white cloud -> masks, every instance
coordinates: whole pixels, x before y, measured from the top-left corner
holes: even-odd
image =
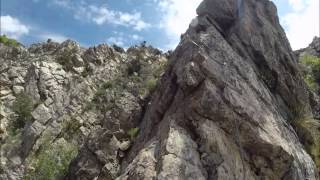
[[[69,39],[69,38],[63,35],[52,33],[44,33],[42,34],[41,34],[37,37],[40,39],[44,41],[48,39],[52,39],[53,41],[61,43],[62,42],[68,39]]]
[[[284,26],[287,36],[291,44],[291,46],[294,50],[302,48],[307,47],[312,40],[314,36],[319,36],[319,0],[305,0],[302,4],[302,0],[288,0],[293,9],[293,11],[281,17],[281,21]]]
[[[124,46],[125,45],[124,40],[125,39],[121,36],[117,37],[111,37],[107,39],[107,42],[110,44],[115,44],[119,46]]]
[[[53,0],[52,2],[55,4],[65,8],[72,8],[72,6],[70,0]]]
[[[106,40],[108,44],[115,44],[122,47],[127,48],[131,45],[141,42],[143,39],[144,38],[137,34],[127,34],[122,32],[114,31],[113,34],[114,35],[110,37]]]
[[[12,38],[19,39],[21,36],[26,35],[29,33],[30,29],[29,27],[25,25],[16,18],[12,17],[8,15],[4,16],[1,16],[0,18],[1,26],[1,34],[4,34]]]
[[[149,28],[151,25],[143,21],[141,17],[141,13],[140,12],[128,13],[118,12],[119,16],[118,21],[114,21],[117,23],[124,26],[128,25],[132,26],[135,30],[140,31],[144,29]]]
[[[88,20],[86,21],[92,22],[98,25],[109,24],[123,26],[127,27],[131,27],[135,30],[140,31],[148,28],[152,26],[151,25],[143,20],[140,12],[133,12],[131,13],[113,10],[107,7],[106,5],[98,7],[98,6],[90,4],[88,4],[84,1],[80,1],[79,3],[72,3],[71,1],[67,0],[54,0],[53,3],[54,4],[72,11],[74,14],[75,19],[83,21],[84,20]]]
[[[82,18],[83,20],[83,16],[86,16],[87,19],[92,21],[99,25],[101,25],[105,23],[106,22],[112,22],[115,18],[115,13],[109,10],[105,7],[100,7],[100,8],[93,5],[89,5],[88,9],[84,7],[80,7],[78,8],[82,10],[80,11],[78,11],[76,15],[76,18],[81,20]]]
[[[306,4],[305,5],[305,1],[301,0],[288,0],[289,5],[296,11],[298,11],[303,10]]]
[[[194,17],[196,17],[196,9],[202,0],[159,0],[155,2],[157,2],[160,9],[164,15],[160,24],[160,27],[164,29],[170,40],[170,42],[167,48],[173,48],[178,44],[180,36],[183,33],[187,30],[189,24]]]
[[[136,34],[133,34],[131,37],[132,39],[138,41],[138,40],[142,40],[143,38],[140,36]]]

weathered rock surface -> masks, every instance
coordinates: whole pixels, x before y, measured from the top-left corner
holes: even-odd
[[[87,49],[82,48],[74,41],[68,40],[60,44],[50,41],[46,43],[35,44],[27,49],[23,47],[8,47],[0,44],[0,52],[1,74],[0,78],[1,88],[1,121],[0,125],[1,149],[1,164],[0,179],[22,179],[27,176],[35,179],[40,178],[34,175],[38,173],[36,167],[40,157],[47,147],[54,146],[56,142],[65,141],[65,146],[78,147],[80,155],[74,161],[74,166],[69,170],[76,169],[72,177],[78,177],[92,179],[97,176],[102,176],[116,178],[120,170],[120,153],[122,158],[131,145],[130,137],[127,133],[130,129],[138,127],[142,114],[144,106],[163,71],[167,60],[166,55],[152,47],[140,46],[131,47],[127,52],[123,51],[119,52],[105,44]],[[24,94],[25,99],[18,99],[20,93]],[[17,127],[19,120],[24,121],[22,126]],[[22,106],[30,105],[32,109],[27,109]],[[66,165],[64,172],[69,169]],[[78,172],[77,167],[83,168]],[[133,70],[129,75],[129,69]]]
[[[158,50],[144,45],[132,47],[125,51],[117,46],[100,45],[86,49],[70,39],[60,44],[51,41],[32,45],[28,48],[20,46],[10,47],[0,44],[0,86],[1,111],[0,134],[1,146],[0,179],[37,179],[99,180],[105,179],[128,180],[152,179],[165,180],[173,179],[180,180],[192,179],[197,180],[215,179],[222,180],[254,180],[258,179],[283,180],[319,179],[318,170],[313,160],[306,150],[309,144],[314,144],[316,140],[309,141],[308,128],[301,129],[297,124],[305,121],[304,117],[313,117],[317,110],[310,106],[311,97],[302,77],[297,60],[279,23],[276,7],[268,0],[204,0],[197,10],[198,16],[192,21],[188,30],[181,38],[181,42],[172,54],[164,54]],[[317,39],[305,51],[312,53],[319,51]],[[47,156],[59,159],[51,165]],[[32,108],[27,111],[19,106],[19,103]]]
[[[295,54],[299,57],[301,57],[305,55],[309,55],[313,56],[320,57],[320,37],[314,37],[313,41],[310,43],[308,47],[295,51]]]
[[[144,116],[141,126],[141,131],[132,149],[122,162],[122,179],[148,179],[142,175],[138,176],[141,171],[149,171],[148,176],[157,179],[287,179],[318,179],[319,177],[315,164],[310,156],[303,147],[293,127],[295,121],[305,114],[311,114],[306,87],[303,81],[297,62],[278,20],[276,13],[276,8],[272,2],[265,0],[252,0],[242,1],[238,9],[236,0],[204,0],[197,10],[198,17],[194,19],[178,46],[171,57],[169,66],[161,81],[161,85],[157,90]],[[140,161],[141,154],[151,151],[153,161],[148,162],[149,166],[137,168],[136,164]],[[150,143],[155,147],[155,151],[150,150]]]

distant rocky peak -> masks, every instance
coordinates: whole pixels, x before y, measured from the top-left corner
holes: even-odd
[[[306,55],[317,56],[315,57],[320,57],[320,37],[314,37],[311,43],[310,43],[308,47],[300,49],[300,50],[295,51],[295,53],[298,57],[302,57]]]

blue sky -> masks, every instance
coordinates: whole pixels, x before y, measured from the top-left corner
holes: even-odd
[[[180,36],[187,28],[190,21],[195,15],[195,9],[202,0],[0,0],[2,5],[1,10],[1,34],[5,34],[17,39],[27,45],[32,43],[44,41],[49,38],[59,42],[69,38],[77,41],[84,46],[90,46],[102,43],[115,43],[121,46],[125,47],[145,41],[154,46],[165,50],[174,48],[178,43]],[[281,22],[286,32],[293,49],[296,49],[307,46],[315,35],[319,35],[319,0],[273,0],[277,6]]]

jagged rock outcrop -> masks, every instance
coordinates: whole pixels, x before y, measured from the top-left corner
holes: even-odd
[[[1,85],[1,129],[0,133],[1,141],[1,163],[0,179],[22,179],[57,178],[67,171],[69,162],[78,151],[82,161],[86,156],[93,166],[89,174],[99,175],[102,167],[111,168],[113,178],[120,169],[118,154],[129,149],[132,140],[126,132],[137,127],[139,123],[146,104],[157,83],[157,79],[161,76],[167,61],[167,55],[156,49],[148,46],[136,46],[120,52],[104,44],[87,49],[83,48],[76,42],[68,40],[60,44],[51,41],[32,45],[28,48],[22,46],[12,47],[0,44],[0,61],[2,65],[0,81]],[[46,162],[51,159],[55,158],[66,163],[52,162]],[[59,147],[55,144],[64,144]],[[48,164],[46,167],[39,167]]]
[[[56,179],[79,180],[104,179],[129,180],[152,179],[165,180],[172,179],[183,180],[188,179],[203,180],[207,179],[230,180],[282,179],[286,180],[319,179],[319,170],[315,164],[320,146],[316,138],[320,129],[313,125],[319,124],[314,115],[318,110],[308,100],[319,101],[310,97],[310,92],[305,83],[297,60],[279,23],[275,6],[270,0],[204,0],[197,9],[198,16],[192,21],[186,33],[181,36],[181,42],[173,53],[164,54],[155,48],[147,47],[143,44],[124,50],[118,46],[99,45],[85,49],[70,39],[61,43],[50,42],[31,45],[28,49],[22,46],[12,47],[0,44],[0,83],[1,87],[0,132],[1,144],[0,179]],[[318,48],[317,42],[312,44],[310,52]]]
[[[320,90],[319,70],[320,64],[320,37],[315,37],[312,42],[308,47],[295,51],[297,57],[302,70],[304,79],[307,84],[309,93],[309,99],[313,115],[313,118],[307,118],[306,123],[300,123],[300,127],[297,131],[300,137],[302,137],[302,142],[313,158],[318,167],[320,167],[320,140],[319,142],[320,136],[320,96],[319,98]]]
[[[180,43],[172,55],[168,68],[144,116],[141,126],[141,131],[133,147],[122,163],[122,174],[118,179],[262,179],[319,179],[315,164],[302,145],[294,129],[295,122],[305,115],[310,115],[311,111],[308,100],[308,94],[295,58],[284,32],[279,23],[275,5],[267,0],[248,0],[240,2],[233,0],[204,0],[197,10],[198,17],[193,20],[187,32],[183,35]],[[143,159],[148,166],[140,164]]]
[[[295,51],[295,53],[298,57],[302,57],[306,55],[314,56],[319,57],[320,57],[320,37],[314,37],[313,41],[310,43],[308,47]]]

